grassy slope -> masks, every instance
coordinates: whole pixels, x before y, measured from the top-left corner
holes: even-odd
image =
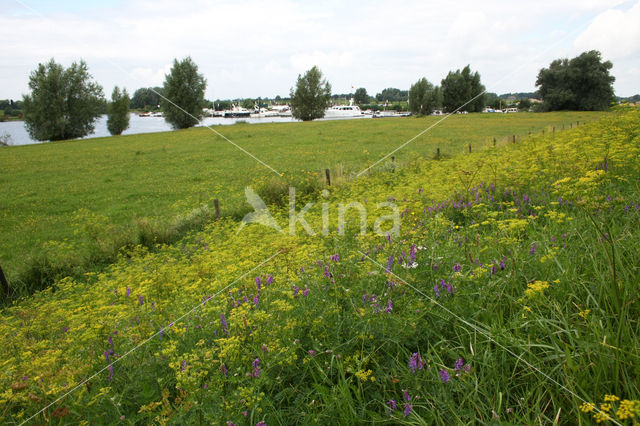
[[[24,420],[85,377],[92,381],[46,411],[45,418],[62,417],[64,422],[116,422],[124,415],[125,422],[216,423],[231,421],[240,424],[290,424],[308,422],[353,424],[359,421],[408,422],[428,424],[487,423],[496,418],[514,424],[551,423],[573,424],[591,417],[578,409],[584,401],[600,403],[606,394],[638,401],[639,326],[637,231],[640,221],[637,190],[640,162],[640,111],[609,115],[597,123],[550,137],[534,137],[523,143],[440,161],[418,162],[390,173],[380,173],[331,191],[332,233],[328,236],[283,236],[266,227],[250,226],[236,235],[237,223],[225,219],[186,239],[184,243],[122,260],[109,271],[80,281],[64,280],[55,291],[44,291],[3,312],[0,328],[0,421]],[[335,218],[337,203],[367,199],[367,206],[394,196],[404,213],[402,235],[389,241],[381,236],[337,235]],[[115,360],[172,321],[172,326],[114,366],[110,378],[104,350]],[[410,256],[411,246],[417,247],[415,270],[402,268],[397,259]],[[360,249],[384,266],[392,255],[392,276],[371,262],[361,260]],[[451,296],[443,286],[437,299],[432,288],[443,280],[457,289]],[[408,363],[416,353],[426,364],[412,372]],[[404,389],[411,395],[411,413],[405,418]],[[307,219],[317,231],[320,221],[318,208]],[[197,310],[189,310],[209,294],[213,298]],[[389,414],[387,402],[394,399],[400,407]],[[609,413],[621,421],[620,402]],[[627,404],[639,417],[640,401]],[[454,369],[458,357],[470,371]],[[262,289],[258,292],[253,278],[261,277]],[[441,381],[442,370],[451,376],[447,384]],[[278,256],[261,266],[262,261],[279,252]],[[600,170],[606,156],[608,171]],[[276,279],[267,286],[268,274]]]
[[[29,254],[47,241],[69,239],[72,243],[80,237],[74,234],[83,222],[75,217],[80,208],[105,217],[100,220],[122,225],[129,224],[134,216],[165,219],[217,198],[221,199],[223,212],[237,211],[242,204],[244,186],[274,177],[270,171],[207,129],[202,129],[63,142],[0,149],[0,223],[0,262],[11,279]],[[344,168],[344,173],[357,172],[441,118],[435,117],[403,119],[359,120],[233,126],[216,128],[232,140],[288,177],[306,171]],[[499,115],[495,114],[475,114],[449,118],[396,154],[397,161],[406,161],[418,155],[430,158],[439,146],[444,156],[462,152],[471,141],[476,149],[491,142],[494,136],[502,143],[512,134],[523,135],[543,129],[596,119],[601,113],[561,112],[563,113]]]

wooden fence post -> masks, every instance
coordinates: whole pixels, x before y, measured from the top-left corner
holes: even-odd
[[[468,145],[468,150],[470,154],[472,151],[472,147],[470,142]]]
[[[214,203],[215,215],[216,219],[219,219],[220,217],[220,212],[219,201],[218,199],[214,199]]]
[[[4,274],[2,269],[0,265],[0,283],[2,287],[2,291],[8,300],[10,294],[9,293],[9,285]]]
[[[516,144],[516,137],[514,134],[512,138],[514,144],[515,142]]]
[[[327,168],[326,170],[325,168],[325,173],[327,182],[327,186],[330,186],[331,184],[330,174],[330,170]]]

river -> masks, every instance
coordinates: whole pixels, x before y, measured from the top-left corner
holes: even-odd
[[[171,126],[161,117],[139,117],[136,113],[131,113],[129,128],[123,132],[123,135],[145,133],[162,132],[172,130]],[[31,138],[25,128],[23,121],[9,121],[5,122],[0,122],[0,137],[9,136],[11,145],[24,145],[42,143]],[[248,118],[231,118],[207,117],[202,120],[199,126],[223,125],[230,125],[240,121],[251,123],[284,122],[291,122],[298,121],[290,117]],[[106,125],[107,119],[107,115],[103,115],[95,122],[95,132],[82,139],[110,136]]]

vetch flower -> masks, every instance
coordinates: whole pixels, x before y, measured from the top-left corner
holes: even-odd
[[[256,285],[258,293],[259,291],[260,293],[261,287],[261,281],[260,277],[256,277],[255,280]]]
[[[440,291],[438,287],[438,286],[437,282],[434,286],[434,291],[436,298],[439,298],[440,296]]]
[[[449,381],[450,377],[449,373],[446,370],[442,369],[439,374],[440,374],[441,381],[444,383],[446,383]]]
[[[390,299],[389,299],[387,305],[387,307],[385,309],[385,313],[390,314],[393,308],[392,300]]]
[[[142,306],[144,304],[143,300],[143,296],[141,295],[140,294],[138,298],[140,306]]]
[[[306,285],[305,288],[305,289],[302,294],[302,295],[306,297],[309,293],[310,290],[309,289]]]
[[[403,394],[404,398],[407,402],[410,401],[411,398],[409,394],[408,390],[403,390]]]
[[[270,275],[268,275],[267,278],[266,282],[268,286],[274,282],[274,277]],[[304,271],[304,270],[301,266],[302,271]]]
[[[393,399],[392,399],[388,401],[387,404],[389,407],[389,414],[393,414],[392,413],[396,408],[397,410],[397,404],[395,400]]]
[[[130,296],[130,289],[128,285],[126,288],[126,295],[129,296]]]
[[[228,332],[228,326],[223,313],[222,315],[221,313],[220,318],[221,326],[224,333],[227,337],[229,335]]]
[[[412,408],[412,404],[408,403],[405,403],[403,413],[405,417],[408,417],[410,415]]]
[[[461,270],[461,265],[458,263],[457,263],[453,265],[453,271],[456,272],[460,272]]]
[[[252,363],[253,370],[252,375],[256,379],[259,375],[261,371],[260,366],[260,362],[259,358],[256,358]]]
[[[390,255],[388,259],[387,264],[385,269],[385,273],[387,273],[391,272],[392,266],[393,266],[394,256],[392,255]]]
[[[409,368],[413,371],[411,372],[415,374],[416,370],[422,370],[426,363],[421,357],[418,353],[413,353],[410,359],[409,364]]]
[[[113,380],[113,365],[109,364],[111,365],[108,366],[109,374],[108,380],[111,381]]]

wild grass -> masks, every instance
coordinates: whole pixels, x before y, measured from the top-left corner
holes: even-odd
[[[297,233],[294,237],[260,225],[247,225],[238,233],[238,222],[227,218],[208,224],[176,244],[150,251],[140,246],[106,270],[77,279],[64,279],[2,311],[0,325],[0,420],[7,424],[25,421],[72,423],[247,424],[350,424],[374,422],[389,424],[586,424],[596,421],[633,425],[640,417],[639,361],[640,357],[639,242],[640,110],[622,109],[609,113],[597,122],[554,135],[536,135],[523,142],[437,161],[418,159],[386,172],[377,172],[333,189],[325,199],[330,213],[330,235]],[[336,211],[340,203],[359,201],[368,206],[367,230],[381,212],[375,203],[394,199],[403,215],[400,235],[359,235],[360,226],[353,216],[341,233],[337,228]],[[305,218],[314,230],[322,229],[322,206],[316,205]],[[273,208],[273,215],[282,225],[288,216],[287,207]]]
[[[325,183],[324,169],[331,169],[333,186],[348,182],[361,170],[435,122],[439,117],[401,119],[355,120],[228,126],[223,130],[226,136],[284,175],[278,176],[207,129],[199,128],[182,131],[51,143],[42,145],[10,147],[0,151],[0,163],[3,173],[0,177],[0,262],[17,297],[42,288],[67,275],[77,277],[88,271],[99,271],[130,246],[142,244],[153,250],[156,243],[171,243],[205,223],[198,215],[190,226],[183,219],[204,204],[213,210],[213,199],[220,199],[221,215],[239,219],[252,209],[244,200],[244,187],[252,186],[270,202],[281,204],[291,182],[297,186],[300,195],[311,194]],[[477,114],[450,117],[394,155],[396,164],[379,164],[371,173],[380,172],[409,163],[417,157],[431,157],[439,147],[443,159],[463,153],[471,142],[476,149],[492,145],[494,137],[499,145],[509,143],[513,134],[519,139],[555,126],[557,131],[601,117],[601,113],[562,112],[543,114]],[[85,232],[87,224],[77,220],[84,210],[100,218],[100,226],[107,230],[95,235]],[[63,255],[51,256],[51,245],[71,251]]]

